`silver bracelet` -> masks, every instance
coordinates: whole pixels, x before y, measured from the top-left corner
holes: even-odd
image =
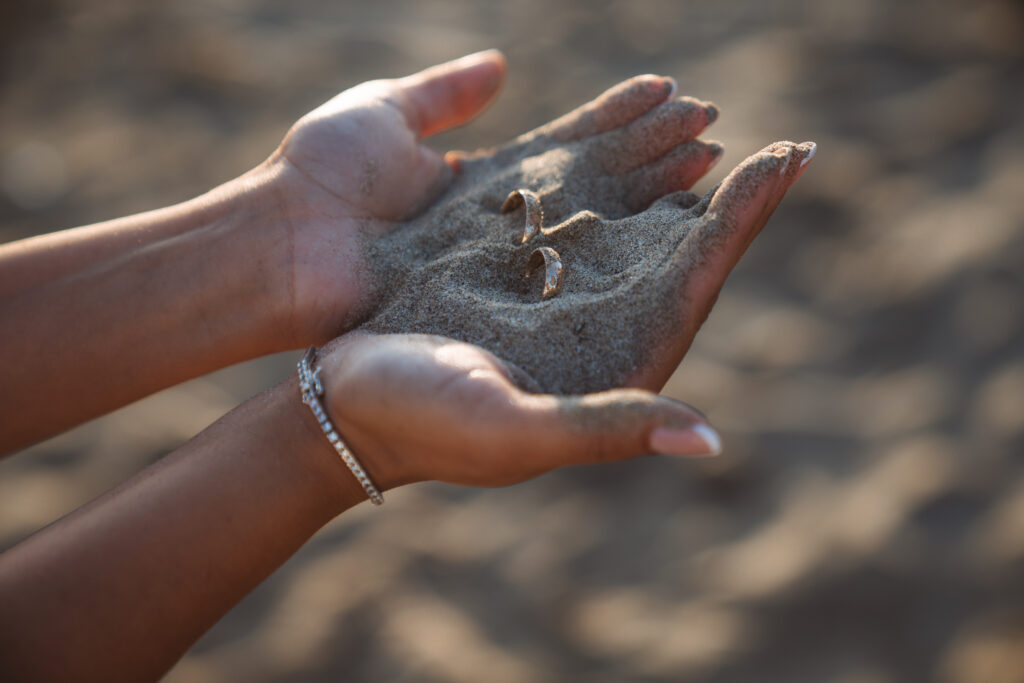
[[[341,439],[330,420],[319,399],[324,393],[320,375],[322,368],[315,364],[316,348],[311,345],[298,364],[298,373],[302,402],[309,406],[328,440],[366,492],[374,505],[382,505],[384,501],[382,495],[370,479],[351,451]]]

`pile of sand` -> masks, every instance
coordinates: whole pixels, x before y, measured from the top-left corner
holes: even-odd
[[[711,230],[704,217],[712,193],[702,201],[688,192],[673,192],[638,212],[637,201],[649,203],[652,183],[632,182],[619,171],[626,154],[643,159],[644,150],[622,149],[612,132],[566,142],[541,130],[494,152],[483,153],[462,162],[459,175],[444,195],[428,210],[405,227],[367,246],[382,302],[361,330],[378,333],[405,332],[441,335],[481,346],[532,375],[542,390],[555,393],[582,393],[622,386],[669,337],[681,330],[687,314],[679,296],[690,274],[703,263],[705,254],[681,247],[694,229]],[[543,271],[527,278],[529,256],[539,247],[551,247],[560,257],[563,269],[561,293],[542,301]],[[531,190],[540,200],[547,226],[524,243],[525,206],[501,212],[508,194],[519,189]],[[716,144],[683,140],[675,149],[689,153],[702,172],[708,165],[701,153],[717,154]],[[646,113],[643,126],[654,130],[666,116],[680,116],[680,100],[672,100]],[[707,109],[686,137],[694,137],[716,114],[712,107],[687,99],[683,111],[691,117],[694,105]],[[658,164],[658,149],[646,150],[652,166]],[[746,181],[757,186],[764,174],[747,174]],[[653,148],[664,141],[644,139]]]

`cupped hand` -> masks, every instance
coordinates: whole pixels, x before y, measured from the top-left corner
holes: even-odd
[[[684,404],[640,390],[624,389],[580,396],[559,396],[531,393],[519,387],[531,381],[484,349],[445,338],[425,335],[369,335],[356,332],[337,339],[319,352],[326,407],[341,435],[380,488],[385,489],[420,480],[438,480],[462,485],[501,486],[516,483],[564,465],[616,460],[654,452],[672,455],[711,455],[719,450],[719,439],[700,414]]]
[[[426,137],[470,120],[487,106],[499,89],[505,73],[504,57],[493,49],[452,61],[404,78],[367,82],[345,91],[297,121],[274,154],[248,177],[274,197],[270,219],[260,235],[269,251],[280,254],[280,263],[268,270],[283,281],[275,288],[283,300],[277,308],[285,313],[281,326],[291,348],[327,341],[348,328],[372,306],[372,284],[367,274],[364,243],[392,230],[430,203],[449,184],[453,172],[442,156],[421,142]]]
[[[714,105],[687,97],[671,97],[672,81],[660,76],[638,76],[611,89],[591,103],[496,150],[458,156],[459,174],[445,195],[421,215],[372,246],[370,264],[386,287],[374,312],[360,329],[376,333],[413,332],[446,336],[479,345],[529,373],[546,392],[574,394],[627,386],[659,390],[683,357],[730,272],[814,154],[814,143],[777,142],[745,160],[720,185],[702,198],[685,191],[721,157],[721,145],[697,137],[719,114]]]
[[[405,78],[364,84],[345,92],[300,120],[265,165],[278,206],[267,239],[282,263],[267,270],[287,282],[275,288],[285,300],[282,326],[291,346],[319,344],[367,319],[366,331],[432,333],[476,343],[529,371],[548,392],[577,393],[625,385],[659,389],[686,351],[729,272],[813,154],[812,144],[777,143],[748,159],[703,200],[684,192],[720,158],[721,145],[696,138],[718,116],[715,106],[687,97],[675,98],[672,79],[656,76],[637,76],[561,118],[498,149],[444,158],[421,143],[422,137],[472,118],[494,96],[504,74],[504,58],[491,50]],[[565,269],[563,296],[541,301],[537,281],[524,278],[529,255],[541,245],[561,252]],[[514,233],[523,234],[523,211],[501,214],[507,193],[525,187],[539,195],[546,228],[524,244]],[[473,303],[497,301],[508,310],[528,310],[532,338],[544,340],[554,357],[523,350],[521,315],[495,316],[491,305],[476,311]],[[621,328],[618,358],[610,355],[606,335],[593,331],[610,322]],[[557,382],[546,382],[550,363],[578,363]],[[633,248],[637,242],[658,243],[657,267],[651,268],[651,251]],[[632,300],[626,315],[607,315],[624,307],[606,305],[608,299]],[[440,305],[452,314],[440,327],[434,313]],[[568,297],[581,282],[588,286],[584,297]],[[611,231],[623,237],[610,244],[600,236]],[[591,278],[579,279],[573,271],[591,268]],[[471,271],[485,275],[479,282],[465,276]],[[495,263],[492,269],[473,268],[478,263]],[[420,214],[447,187],[447,193]]]

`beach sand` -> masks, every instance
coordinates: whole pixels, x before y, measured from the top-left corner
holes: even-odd
[[[658,97],[673,84],[654,76],[638,78],[614,88],[590,105],[498,149],[480,152],[461,160],[456,179],[434,205],[410,223],[367,246],[378,286],[378,308],[361,329],[376,333],[410,332],[444,336],[482,346],[534,379],[524,387],[563,394],[599,391],[625,385],[681,334],[692,335],[704,316],[703,307],[688,305],[684,296],[689,279],[725,248],[728,233],[739,229],[733,215],[766,184],[794,177],[814,153],[814,144],[776,143],[739,166],[719,193],[717,186],[701,199],[685,190],[721,156],[721,145],[694,138],[719,115],[716,107],[688,97],[671,98],[636,117],[645,97]],[[548,296],[546,280],[558,283],[558,292]]]
[[[195,196],[261,162],[296,118],[357,82],[405,74],[480,49],[499,46],[509,57],[509,81],[496,103],[472,124],[430,140],[435,149],[476,149],[544,123],[623,79],[650,71],[675,76],[680,90],[722,106],[712,134],[728,143],[719,165],[692,189],[701,194],[767,140],[807,136],[822,150],[736,268],[665,394],[700,407],[723,436],[724,455],[703,461],[660,458],[561,470],[513,488],[478,490],[426,483],[389,492],[386,507],[361,506],[341,516],[207,633],[166,678],[167,683],[562,682],[1022,683],[1024,668],[1024,457],[1024,116],[1024,10],[1016,0],[890,0],[673,3],[660,0],[442,3],[419,0],[159,3],[34,1],[0,9],[0,159],[17,173],[0,173],[0,235],[6,240],[163,206]],[[171,389],[0,462],[0,547],[6,548],[99,495],[172,451],[240,402],[293,373],[300,351],[230,368]],[[507,219],[510,239],[522,230],[522,209],[502,217],[498,209],[512,187],[495,188],[493,220]],[[537,186],[551,228],[572,214]],[[565,292],[576,278],[566,264]]]

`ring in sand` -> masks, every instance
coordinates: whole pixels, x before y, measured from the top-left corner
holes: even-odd
[[[562,288],[562,278],[563,268],[559,254],[553,249],[549,247],[539,247],[531,253],[527,264],[526,277],[530,277],[531,272],[541,264],[545,265],[545,273],[544,288],[540,299],[546,300],[558,294]]]

